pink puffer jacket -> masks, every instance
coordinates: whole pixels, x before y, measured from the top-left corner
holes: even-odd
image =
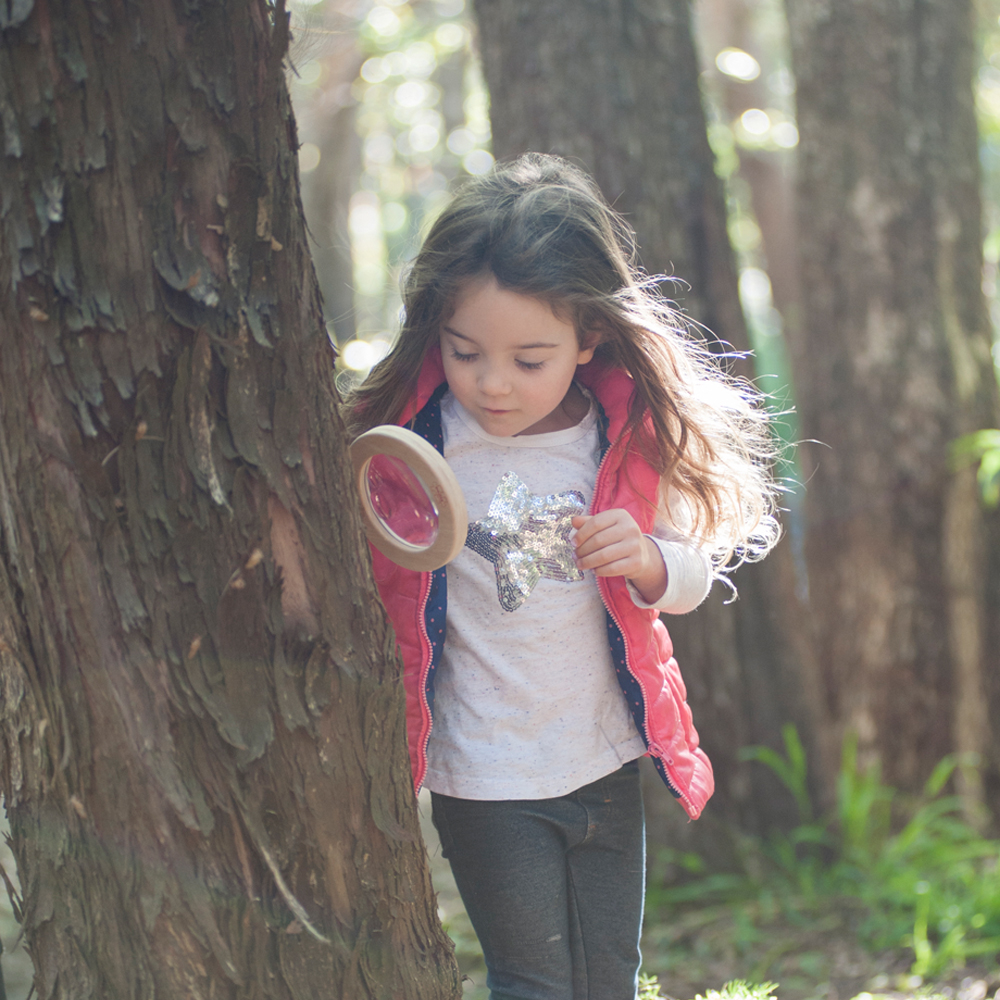
[[[693,820],[698,817],[715,788],[711,764],[701,748],[686,699],[686,691],[668,634],[656,611],[638,608],[632,600],[623,577],[598,577],[597,582],[608,613],[608,635],[618,680],[659,774]],[[444,645],[447,579],[445,568],[428,574],[403,569],[373,549],[372,554],[377,584],[395,630],[404,665],[408,738],[415,788],[421,787],[427,767],[426,752],[432,724],[433,678]],[[607,420],[607,446],[597,475],[591,512],[620,507],[630,513],[645,533],[653,531],[659,482],[658,474],[633,449],[623,465],[626,441],[623,437],[633,385],[628,374],[595,360],[577,370],[577,379],[589,388],[602,407]],[[417,391],[399,419],[444,452],[439,404],[445,388],[439,349],[430,350],[418,380]]]

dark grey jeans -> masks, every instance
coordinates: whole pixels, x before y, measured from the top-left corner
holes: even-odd
[[[432,817],[464,903],[485,955],[491,1000],[635,1000],[640,959],[639,944],[644,895],[645,837],[638,760],[597,781],[559,798],[536,800],[483,801],[459,799],[432,792]]]

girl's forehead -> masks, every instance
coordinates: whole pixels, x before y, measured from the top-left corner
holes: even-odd
[[[462,281],[445,308],[442,318],[443,322],[459,311],[471,307],[482,306],[486,307],[495,306],[498,300],[508,303],[518,303],[529,308],[541,306],[562,321],[574,322],[575,310],[568,298],[562,299],[557,296],[541,296],[528,291],[501,284],[489,270]]]
[[[492,280],[471,284],[458,299],[451,315],[443,319],[441,325],[442,335],[501,350],[518,350],[534,346],[554,346],[579,343],[576,326],[572,319],[559,315],[546,300],[505,288]]]

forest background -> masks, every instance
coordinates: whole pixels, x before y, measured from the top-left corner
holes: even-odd
[[[97,68],[94,51],[115,34],[96,5],[11,3],[3,9],[4,263],[16,292],[3,312],[3,585],[0,589],[0,769],[22,883],[11,895],[39,964],[39,995],[141,995],[150,981],[165,995],[308,995],[311,976],[375,995],[402,981],[411,995],[443,996],[450,962],[434,921],[398,755],[382,766],[379,748],[400,742],[393,668],[351,506],[337,426],[325,336],[296,343],[288,328],[315,326],[319,308],[294,199],[299,175],[327,334],[340,348],[335,381],[341,389],[383,353],[396,325],[398,275],[455,182],[525,148],[552,150],[582,161],[637,229],[644,266],[681,278],[668,292],[688,315],[738,351],[755,351],[735,366],[772,393],[787,443],[785,543],[766,564],[737,572],[738,603],[717,592],[698,613],[670,623],[704,742],[717,766],[718,793],[706,818],[688,827],[658,792],[649,796],[652,871],[646,959],[672,993],[718,985],[722,970],[780,979],[788,995],[848,996],[865,986],[914,989],[923,978],[976,1000],[995,986],[1000,937],[996,818],[1000,811],[1000,527],[997,516],[996,390],[997,261],[1000,256],[1000,12],[994,3],[701,0],[635,4],[434,0],[349,4],[292,5],[292,47],[284,60],[281,7],[248,6],[255,42],[240,50],[219,5],[186,3],[163,40],[191,87],[165,86],[164,143],[112,102],[100,113],[102,71],[144,95],[141,68]],[[93,221],[114,200],[125,231],[113,295],[88,261],[116,248],[114,229]],[[132,184],[101,191],[102,143],[132,144]],[[285,79],[298,122],[297,170],[280,110],[253,123],[240,95],[280,108]],[[65,468],[82,484],[67,509],[89,527],[67,528],[51,499],[67,491]],[[61,180],[39,121],[59,123]],[[137,310],[121,289],[148,271]],[[310,514],[326,505],[336,513],[327,537]],[[144,803],[155,785],[177,815]],[[146,465],[151,448],[163,450],[163,476]],[[84,595],[108,595],[112,619]],[[74,132],[68,106],[87,95]],[[230,568],[217,580],[202,552]],[[316,412],[295,430],[304,397]],[[18,216],[19,185],[35,215]],[[392,926],[392,957],[377,941]]]

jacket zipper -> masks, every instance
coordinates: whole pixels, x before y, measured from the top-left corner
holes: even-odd
[[[628,636],[604,592],[604,588],[598,577],[598,590],[603,604],[622,637],[625,654],[625,666],[639,687],[643,701],[645,738],[647,746],[661,762],[668,778],[666,783],[673,794],[680,800],[693,808],[690,798],[680,789],[678,783],[670,771],[670,764],[666,758],[662,749],[652,738],[649,722],[650,714],[649,698],[644,684],[633,668],[629,648]],[[590,514],[596,514],[596,507],[602,488],[601,478],[605,471],[606,462],[613,445],[609,445],[599,464]]]
[[[431,667],[433,656],[433,648],[426,626],[426,611],[433,580],[433,574],[427,574],[427,580],[425,592],[422,597],[418,617],[418,624],[427,655],[424,659],[426,666],[421,672],[419,679],[420,689],[420,695],[426,731],[420,746],[419,772],[419,780],[414,783],[417,793],[422,786],[427,767],[427,751],[431,730],[431,712],[427,695],[427,680]]]

